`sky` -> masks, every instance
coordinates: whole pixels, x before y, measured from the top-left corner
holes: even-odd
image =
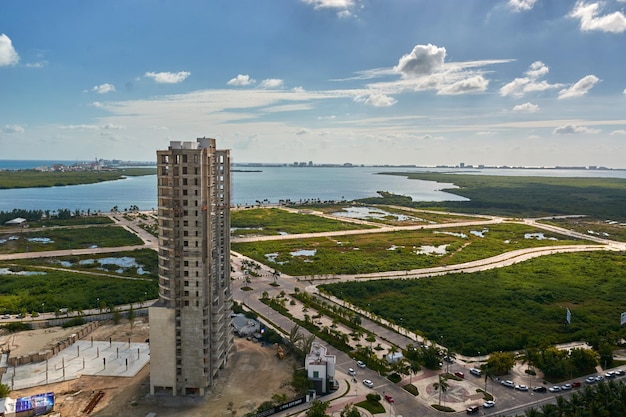
[[[150,161],[172,141],[193,141],[200,137],[215,137],[219,149],[230,149],[233,162],[294,162],[410,165],[575,166],[626,167],[626,0],[104,0],[1,0],[0,5],[0,159],[40,159],[91,160],[95,158]]]

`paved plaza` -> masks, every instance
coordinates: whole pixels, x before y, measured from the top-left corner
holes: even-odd
[[[46,361],[8,368],[1,381],[13,390],[17,390],[52,383],[62,382],[78,378],[82,375],[99,376],[134,377],[150,360],[149,343],[136,343],[80,340]]]

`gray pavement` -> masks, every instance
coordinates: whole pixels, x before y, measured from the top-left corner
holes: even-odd
[[[17,366],[8,368],[1,381],[13,390],[28,388],[36,386],[67,381],[79,378],[82,375],[101,376],[134,377],[150,360],[149,343],[110,342],[80,340],[46,361]]]

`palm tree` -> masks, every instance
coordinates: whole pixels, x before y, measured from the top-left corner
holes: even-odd
[[[493,370],[491,366],[490,367],[488,363],[484,363],[486,364],[481,365],[481,369],[483,376],[484,374],[485,387],[484,391],[486,395],[487,393],[487,383],[490,379],[493,383],[493,379],[495,375]]]
[[[441,399],[442,393],[445,393],[449,387],[449,385],[446,380],[441,373],[440,375],[439,373],[439,382],[433,384],[433,388],[435,391],[439,391],[439,405],[441,405]]]
[[[291,330],[288,338],[290,346],[294,349],[296,349],[300,343],[303,338],[304,337],[300,331],[300,327],[296,324]]]
[[[410,374],[410,384],[412,384],[412,376],[421,370],[421,367],[418,360],[414,359],[407,359],[411,373]]]
[[[445,348],[444,353],[444,359],[446,362],[446,372],[449,373],[449,364],[456,359],[456,352],[453,350],[449,348]]]

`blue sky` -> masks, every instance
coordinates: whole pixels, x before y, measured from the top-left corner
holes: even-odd
[[[156,149],[166,149],[170,140],[192,140],[203,136],[217,138],[218,147],[231,149],[234,162],[290,162],[440,165],[472,164],[524,166],[602,166],[626,169],[626,0],[214,0],[47,0],[3,0],[0,4],[0,159],[95,159],[154,160]]]

